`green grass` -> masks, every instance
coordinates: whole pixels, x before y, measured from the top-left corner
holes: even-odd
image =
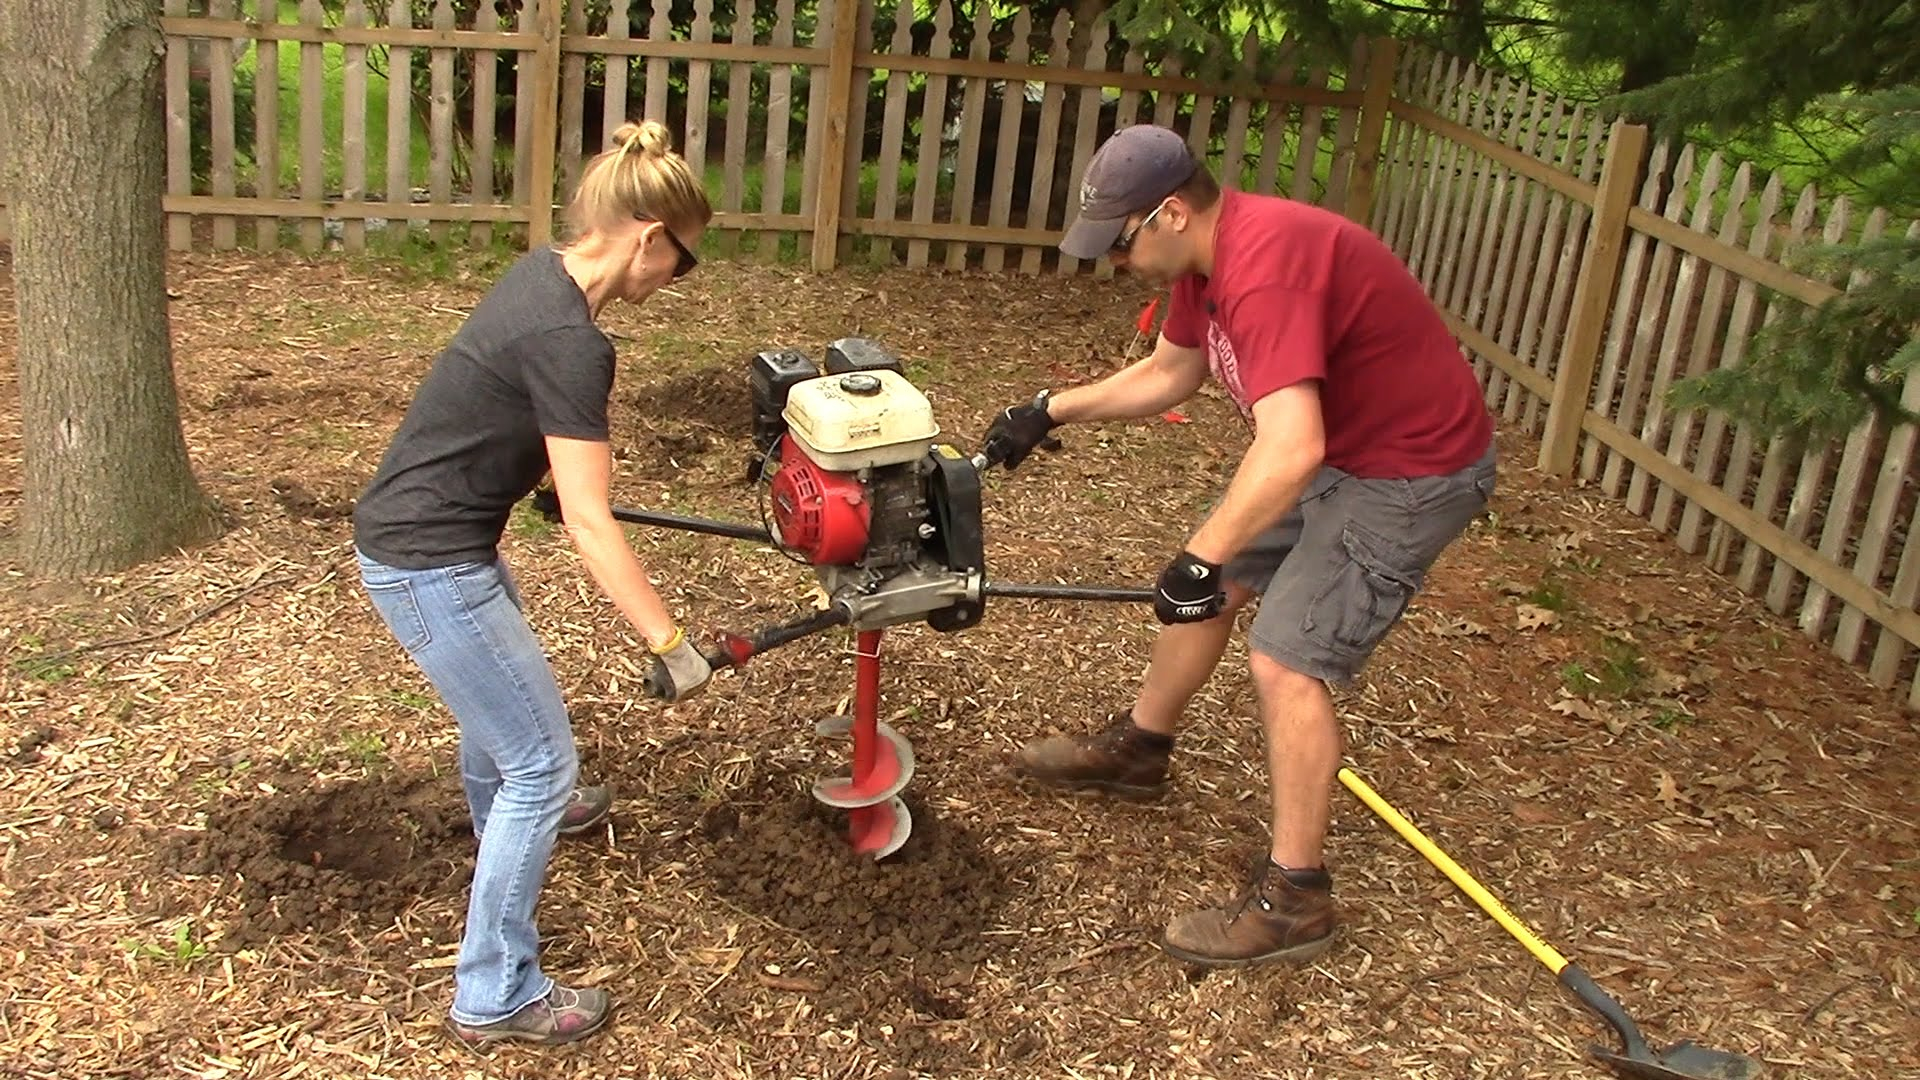
[[[298,41],[277,42],[278,90],[276,97],[279,127],[277,180],[282,192],[298,191],[300,171],[301,93],[303,50],[313,48]],[[330,193],[343,190],[345,177],[344,143],[346,46],[335,44],[319,45],[322,75],[322,160],[325,190]],[[365,140],[366,188],[383,192],[386,186],[389,83],[383,74],[387,61],[384,47],[366,47],[368,61]],[[429,135],[422,120],[410,111],[409,134],[409,184],[423,183],[430,159]],[[279,22],[299,22],[298,0],[279,0]],[[249,49],[236,60],[236,74],[257,72],[257,54]],[[243,169],[242,182],[252,182],[257,175],[251,161]],[[426,52],[415,50],[414,67],[425,61]],[[262,41],[255,48],[267,47]]]
[[[123,941],[122,945],[133,960],[145,959],[175,964],[186,968],[207,954],[206,943],[194,938],[192,922],[184,921],[176,925],[171,935],[159,944],[131,940]]]
[[[1576,696],[1618,699],[1630,699],[1640,694],[1651,672],[1638,646],[1626,640],[1609,636],[1602,639],[1599,655],[1589,661],[1572,661],[1562,666],[1560,673],[1563,686],[1568,693]]]

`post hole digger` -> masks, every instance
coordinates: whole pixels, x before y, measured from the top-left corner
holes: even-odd
[[[825,607],[748,634],[726,634],[703,654],[712,667],[744,666],[754,656],[829,628],[848,627],[856,633],[856,681],[852,715],[820,720],[818,735],[852,738],[852,763],[848,775],[820,780],[812,788],[816,800],[849,812],[849,838],[854,850],[878,859],[897,852],[911,834],[911,816],[900,795],[915,769],[911,742],[880,719],[880,648],[884,628],[919,620],[944,633],[978,625],[989,597],[1151,603],[1149,589],[996,582],[986,578],[980,476],[991,463],[941,443],[928,399],[906,379],[899,359],[871,339],[842,338],[825,349],[824,370],[798,349],[759,352],[749,363],[753,443],[746,476],[759,487],[762,520],[759,526],[616,506],[613,517],[626,522],[762,542],[813,568],[826,599]],[[544,489],[535,495],[534,507],[553,518],[562,512],[554,492]],[[650,680],[649,690],[664,697],[662,683]]]
[[[1512,914],[1468,872],[1457,864],[1349,768],[1340,768],[1337,775],[1342,784],[1440,870],[1557,976],[1562,984],[1610,1026],[1622,1043],[1618,1051],[1591,1045],[1589,1052],[1621,1075],[1639,1080],[1754,1080],[1761,1075],[1761,1064],[1750,1056],[1706,1048],[1685,1040],[1657,1052],[1650,1046],[1622,1005],[1604,990],[1577,964],[1569,961]]]

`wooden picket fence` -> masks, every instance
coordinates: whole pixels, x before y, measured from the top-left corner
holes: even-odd
[[[188,0],[164,0],[168,115],[168,211],[172,247],[234,248],[250,227],[255,245],[363,248],[370,228],[402,231],[420,222],[439,240],[459,225],[478,244],[507,232],[516,242],[544,242],[588,158],[630,114],[667,122],[695,168],[715,167],[717,248],[767,259],[796,247],[822,270],[852,256],[887,263],[1073,273],[1081,268],[1054,248],[1086,162],[1104,133],[1139,120],[1174,125],[1199,149],[1222,140],[1227,175],[1246,186],[1340,207],[1371,178],[1360,125],[1369,47],[1362,41],[1343,65],[1309,61],[1291,42],[1266,49],[1250,34],[1226,82],[1183,76],[1177,58],[1151,62],[1136,49],[1111,50],[1108,23],[1076,28],[1064,12],[1048,26],[1034,26],[1024,9],[996,33],[993,3],[977,3],[971,27],[952,26],[952,4],[888,3],[890,39],[876,42],[874,0],[740,0],[730,25],[716,24],[713,0],[696,0],[690,32],[669,25],[669,7],[612,0],[603,18],[578,1],[528,0],[519,26],[504,27],[490,2],[461,26],[452,0],[435,0],[427,26],[416,26],[413,2],[348,0],[332,22],[319,0],[299,0],[296,21],[282,23],[267,0],[205,0],[207,15],[187,15]],[[369,124],[371,89],[411,86],[419,64],[426,69],[425,188],[416,188],[409,95],[388,92],[381,124]],[[297,42],[298,133],[280,131],[281,42]],[[252,160],[236,146],[236,72],[252,56]],[[369,176],[369,130],[384,130],[384,176]],[[200,74],[211,102],[204,125],[191,116],[191,84]],[[327,102],[330,63],[338,68],[339,103]],[[1375,112],[1384,121],[1385,72]],[[456,88],[461,73],[470,73],[471,93]]]
[[[1868,421],[1840,444],[1798,450],[1757,436],[1718,413],[1674,412],[1665,393],[1679,379],[1741,362],[1757,331],[1790,305],[1821,304],[1849,283],[1813,280],[1785,268],[1783,255],[1805,240],[1873,239],[1892,227],[1883,211],[1860,214],[1843,198],[1822,201],[1811,188],[1789,193],[1780,179],[1683,143],[1648,146],[1645,128],[1604,119],[1530,87],[1431,53],[1404,49],[1398,60],[1390,126],[1380,166],[1382,195],[1368,222],[1412,265],[1476,363],[1490,408],[1507,424],[1542,438],[1541,467],[1592,482],[1785,617],[1885,688],[1904,683],[1909,703],[1920,705],[1912,648],[1920,643],[1920,491],[1911,481],[1916,431]],[[1920,384],[1908,383],[1905,404],[1920,409]]]
[[[1821,304],[1849,283],[1812,280],[1786,268],[1785,253],[1804,240],[1879,236],[1896,223],[1684,144],[1649,145],[1645,130],[1431,52],[1367,42],[1330,65],[1285,42],[1268,51],[1246,41],[1228,79],[1203,80],[1110,43],[1106,24],[1033,26],[1024,12],[997,34],[986,2],[968,27],[953,25],[950,4],[889,3],[891,33],[877,41],[874,0],[741,0],[727,26],[700,0],[690,29],[669,26],[666,7],[611,0],[604,17],[577,0],[529,0],[509,26],[488,2],[463,21],[450,0],[432,0],[417,21],[412,0],[346,0],[332,23],[319,0],[298,0],[292,22],[264,0],[204,0],[206,15],[188,15],[187,0],[165,0],[169,236],[174,247],[365,247],[376,232],[476,244],[545,242],[582,166],[629,112],[665,121],[718,196],[712,246],[735,259],[805,258],[822,270],[850,259],[913,266],[1107,275],[1054,249],[1092,151],[1112,128],[1149,120],[1180,129],[1229,184],[1325,205],[1367,223],[1403,256],[1447,315],[1502,422],[1541,438],[1540,465],[1593,482],[1868,675],[1919,704],[1920,568],[1913,428],[1866,424],[1842,444],[1795,451],[1710,414],[1672,412],[1664,393],[1679,378],[1742,361],[1755,333],[1791,304]],[[425,131],[415,134],[413,95],[376,92],[413,85],[424,71]],[[282,143],[280,97],[291,83],[298,128]],[[239,125],[241,72],[250,59],[252,121]],[[283,80],[281,42],[296,70]],[[199,115],[189,91],[205,84]]]

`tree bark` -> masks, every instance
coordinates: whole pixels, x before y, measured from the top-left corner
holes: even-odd
[[[148,0],[5,0],[0,5],[0,124],[9,134],[6,187],[11,201],[25,477],[18,537],[22,563],[35,576],[70,578],[110,572],[211,537],[219,528],[217,515],[192,474],[180,421],[169,337],[162,204],[164,154],[159,4]]]

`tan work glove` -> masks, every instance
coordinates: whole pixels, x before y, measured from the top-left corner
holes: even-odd
[[[647,689],[652,696],[670,702],[682,701],[702,691],[711,678],[714,669],[681,629],[677,631],[665,647],[654,649],[654,664],[647,680]]]

